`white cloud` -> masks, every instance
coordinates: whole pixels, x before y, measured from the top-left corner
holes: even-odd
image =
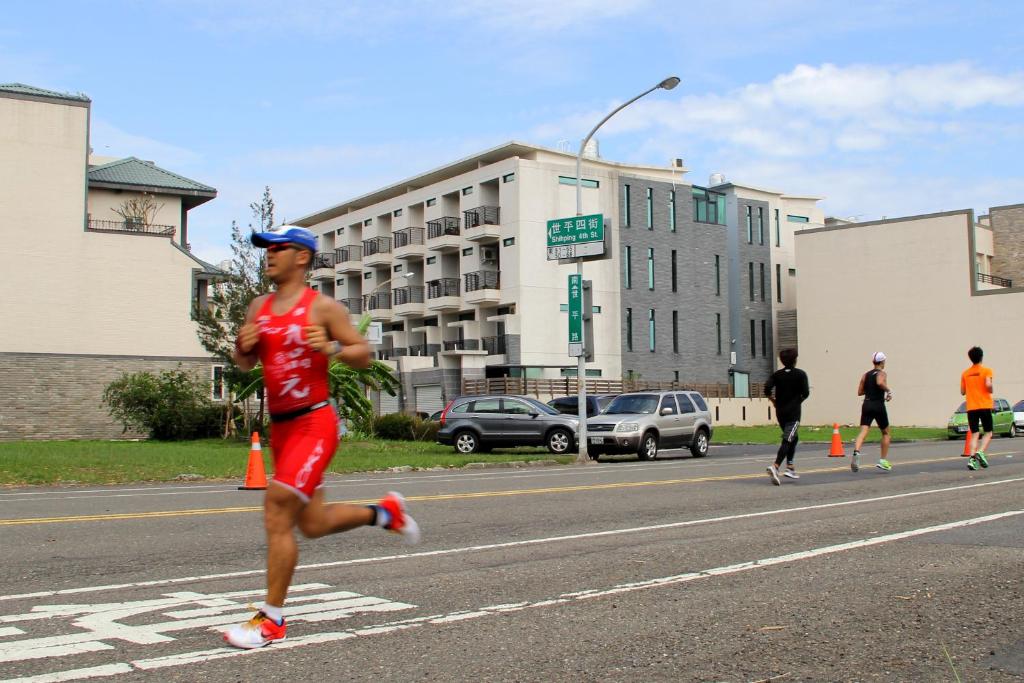
[[[569,28],[633,14],[651,3],[646,0],[456,0],[440,4],[455,14],[471,17],[484,25],[497,29],[511,29],[521,32],[540,33],[552,33]]]

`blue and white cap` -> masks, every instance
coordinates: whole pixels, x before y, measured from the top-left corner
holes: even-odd
[[[317,236],[311,231],[303,227],[292,225],[281,225],[268,232],[253,232],[250,239],[253,245],[261,248],[265,248],[272,244],[280,244],[291,243],[310,250],[315,253],[317,249]]]

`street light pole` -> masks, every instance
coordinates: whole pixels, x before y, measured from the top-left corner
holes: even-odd
[[[643,97],[658,89],[671,90],[679,84],[680,80],[677,76],[670,76],[654,86],[620,105],[608,114],[594,126],[580,144],[576,157],[576,217],[582,216],[582,184],[581,169],[583,152],[587,144],[600,127],[620,111]],[[587,410],[585,377],[585,367],[586,361],[585,350],[587,346],[585,337],[586,331],[586,326],[582,326],[583,344],[584,351],[578,358],[577,376],[578,390],[578,415],[579,423],[577,464],[587,464],[589,460],[587,438]],[[583,258],[576,258],[577,273],[582,283],[583,267]],[[592,315],[592,311],[584,313]]]

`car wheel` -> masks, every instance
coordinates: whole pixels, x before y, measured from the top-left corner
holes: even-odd
[[[481,447],[479,439],[475,433],[469,430],[464,430],[455,434],[454,439],[455,448],[460,453],[465,454],[469,454],[480,451]]]
[[[1015,423],[1011,421],[1008,432],[1005,436],[1008,438],[1014,438],[1016,435],[1016,428]]]
[[[703,429],[698,429],[690,446],[690,449],[693,457],[698,458],[707,456],[709,451],[709,439],[707,431]]]
[[[572,434],[568,431],[564,429],[554,429],[548,435],[546,441],[547,448],[552,454],[561,455],[567,453],[572,447]]]
[[[657,458],[658,450],[658,440],[657,435],[653,432],[647,432],[642,437],[638,451],[638,456],[640,460],[652,460]]]

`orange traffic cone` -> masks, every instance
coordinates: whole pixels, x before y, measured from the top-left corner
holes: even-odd
[[[834,423],[830,452],[828,453],[829,457],[844,457],[845,455],[839,430],[839,426],[838,423]]]
[[[970,457],[974,454],[971,451],[972,437],[972,433],[969,428],[966,434],[965,445],[962,453],[962,457]]]
[[[267,488],[267,480],[265,472],[261,446],[259,436],[257,432],[253,432],[251,439],[251,445],[247,469],[244,484],[237,489],[242,490],[262,490]]]

